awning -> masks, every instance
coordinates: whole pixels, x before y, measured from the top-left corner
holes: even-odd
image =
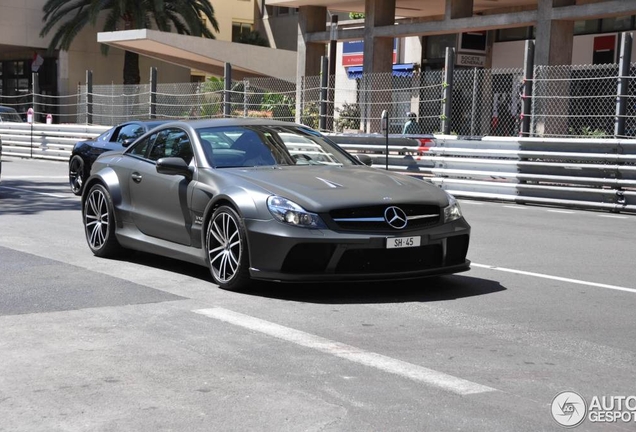
[[[295,51],[291,51],[244,44],[240,45],[235,43],[173,33],[145,29],[106,32],[98,33],[97,38],[98,42],[123,50],[127,50],[145,56],[221,76],[226,62],[231,64],[233,79],[239,79],[258,76],[276,77],[283,81],[296,82],[297,55]]]
[[[392,72],[393,76],[404,77],[408,77],[413,75],[414,65],[413,63],[409,64],[394,64]],[[363,76],[363,66],[353,66],[347,68],[347,74],[349,79],[361,79]]]

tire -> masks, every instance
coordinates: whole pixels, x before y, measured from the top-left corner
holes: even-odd
[[[235,291],[245,289],[251,283],[249,272],[249,256],[245,226],[241,218],[235,210],[228,206],[222,206],[214,211],[206,230],[206,251],[208,263],[213,280],[220,288]]]
[[[105,258],[114,257],[121,254],[124,250],[117,241],[115,234],[115,225],[114,209],[111,197],[107,189],[101,184],[93,185],[87,195],[82,213],[84,229],[88,245],[94,255]]]
[[[76,195],[81,196],[86,178],[85,169],[85,165],[83,160],[80,156],[76,155],[71,158],[69,165],[69,184],[72,192]]]

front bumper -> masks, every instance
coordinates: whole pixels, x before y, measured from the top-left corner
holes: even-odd
[[[463,218],[449,223],[415,230],[390,232],[381,234],[338,232],[330,230],[315,230],[289,226],[273,220],[245,220],[250,256],[250,276],[255,279],[292,282],[348,281],[411,279],[437,275],[456,273],[469,270],[471,262],[466,259],[470,233],[470,227]],[[387,238],[420,236],[420,247],[393,249],[386,249]]]

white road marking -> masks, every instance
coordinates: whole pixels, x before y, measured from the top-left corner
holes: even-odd
[[[569,214],[573,214],[576,212],[564,210],[546,210],[549,212],[556,213]]]
[[[600,217],[610,218],[619,219],[627,219],[630,217],[626,216],[610,215],[597,215]]]
[[[50,193],[39,192],[27,189],[10,187],[6,186],[0,186],[0,189],[5,189],[17,191],[30,193],[47,196],[58,198],[69,198],[73,197],[69,194],[69,195],[54,194]]]
[[[460,200],[461,205],[467,204],[476,205],[484,205],[484,203],[482,202],[473,201],[465,200]]]
[[[270,322],[222,308],[194,310],[193,312],[228,323],[252,330],[328,354],[360,364],[417,381],[461,395],[468,395],[496,391],[496,389],[459,378],[437,371],[372,352],[365,351],[356,347],[344,344]]]
[[[529,207],[520,206],[510,205],[504,205],[503,207],[507,208],[516,209],[521,209],[525,210]]]
[[[554,280],[576,284],[608,289],[632,293],[636,293],[636,289],[592,282],[575,279],[561,277],[526,271],[511,269],[483,264],[471,263],[471,266],[493,270],[541,278],[546,279]]]
[[[61,175],[55,176],[47,176],[43,175],[39,176],[33,175],[6,175],[8,176],[2,175],[2,179],[6,180],[21,179],[68,179],[68,176]]]

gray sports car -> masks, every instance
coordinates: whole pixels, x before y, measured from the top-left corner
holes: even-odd
[[[466,260],[470,230],[455,199],[437,187],[420,180],[368,167],[317,132],[302,125],[259,119],[219,119],[167,123],[143,135],[125,150],[105,153],[96,159],[82,196],[83,222],[89,247],[97,257],[117,256],[124,248],[145,251],[208,266],[215,283],[226,289],[244,289],[252,279],[279,281],[305,281],[407,279],[469,270],[470,261]]]

